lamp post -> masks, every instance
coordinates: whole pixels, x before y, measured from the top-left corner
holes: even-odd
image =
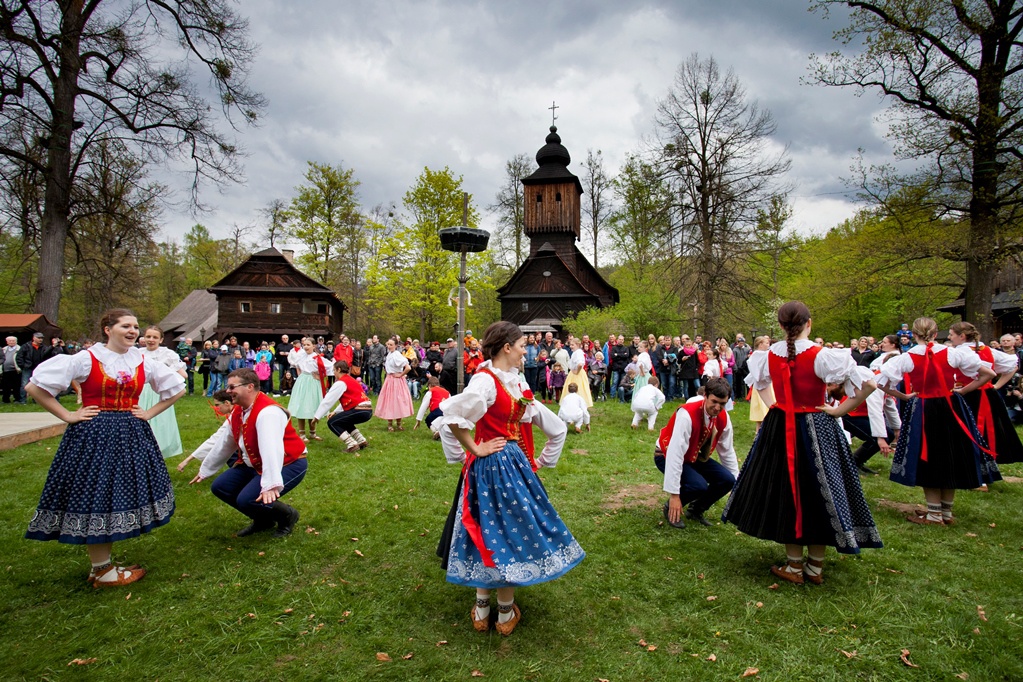
[[[201,327],[199,331],[200,331],[201,343],[205,343],[205,337],[206,331],[205,327]]]
[[[466,285],[468,278],[466,270],[466,253],[471,252],[481,252],[486,250],[490,235],[486,230],[468,227],[468,193],[463,192],[463,222],[461,226],[441,229],[439,233],[442,248],[460,254],[458,317],[456,329],[457,357],[457,393],[461,393],[464,387],[464,340],[463,331],[465,327]]]

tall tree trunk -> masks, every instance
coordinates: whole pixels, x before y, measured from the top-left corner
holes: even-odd
[[[78,78],[81,66],[79,51],[82,29],[82,0],[73,0],[67,3],[63,18],[60,47],[60,62],[54,87],[52,110],[52,127],[50,133],[44,196],[44,210],[40,236],[40,259],[35,300],[35,311],[45,315],[53,324],[59,324],[59,311],[65,260],[65,247],[70,227],[71,165],[71,139],[73,131]]]

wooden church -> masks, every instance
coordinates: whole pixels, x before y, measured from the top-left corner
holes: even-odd
[[[617,289],[609,285],[575,245],[580,238],[582,186],[579,179],[567,169],[572,157],[562,143],[556,127],[552,125],[544,145],[536,154],[537,170],[522,180],[524,187],[524,231],[530,240],[529,255],[505,285],[498,289],[502,320],[516,322],[525,333],[552,331],[562,336],[563,320],[588,307],[604,307],[616,304],[620,300]]]

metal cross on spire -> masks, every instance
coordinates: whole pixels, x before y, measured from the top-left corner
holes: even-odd
[[[552,127],[557,119],[556,112],[556,108],[561,108],[556,105],[555,101],[552,101],[552,107],[548,107],[552,112]]]

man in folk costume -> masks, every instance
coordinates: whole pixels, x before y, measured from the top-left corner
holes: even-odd
[[[705,400],[684,404],[676,411],[660,434],[655,452],[655,464],[664,474],[664,489],[670,496],[664,507],[664,515],[669,524],[676,528],[684,528],[683,506],[688,504],[684,516],[706,526],[713,524],[703,517],[708,509],[731,490],[739,473],[737,459],[734,449],[732,424],[724,407],[730,398],[731,390],[726,379],[715,377],[707,381]],[[716,449],[719,454],[721,464],[710,459],[710,453]]]
[[[368,441],[356,426],[367,421],[372,417],[372,403],[364,391],[361,382],[349,374],[349,366],[346,361],[340,360],[333,363],[335,381],[317,408],[313,419],[314,423],[326,417],[328,418],[327,426],[346,447],[347,452],[355,452],[369,446]],[[336,403],[340,403],[340,410],[335,411],[330,410]]]
[[[283,537],[291,534],[299,518],[299,512],[278,499],[300,484],[307,471],[306,446],[291,424],[289,412],[259,390],[258,378],[252,369],[243,368],[230,372],[225,387],[235,404],[232,412],[216,434],[216,442],[204,459],[199,473],[189,484],[196,484],[214,475],[236,450],[240,450],[241,458],[213,482],[211,489],[216,496],[251,519],[252,523],[235,534],[240,538],[277,527],[273,537]]]
[[[860,439],[862,443],[853,453],[853,460],[860,472],[876,476],[877,471],[866,466],[868,460],[880,451],[887,457],[892,453],[897,431],[901,428],[901,419],[895,402],[887,397],[883,391],[874,391],[860,405],[841,418],[843,428],[853,437]],[[827,383],[828,396],[840,403],[848,399],[845,393],[843,384]],[[873,381],[875,374],[862,367],[859,371],[863,381]]]

